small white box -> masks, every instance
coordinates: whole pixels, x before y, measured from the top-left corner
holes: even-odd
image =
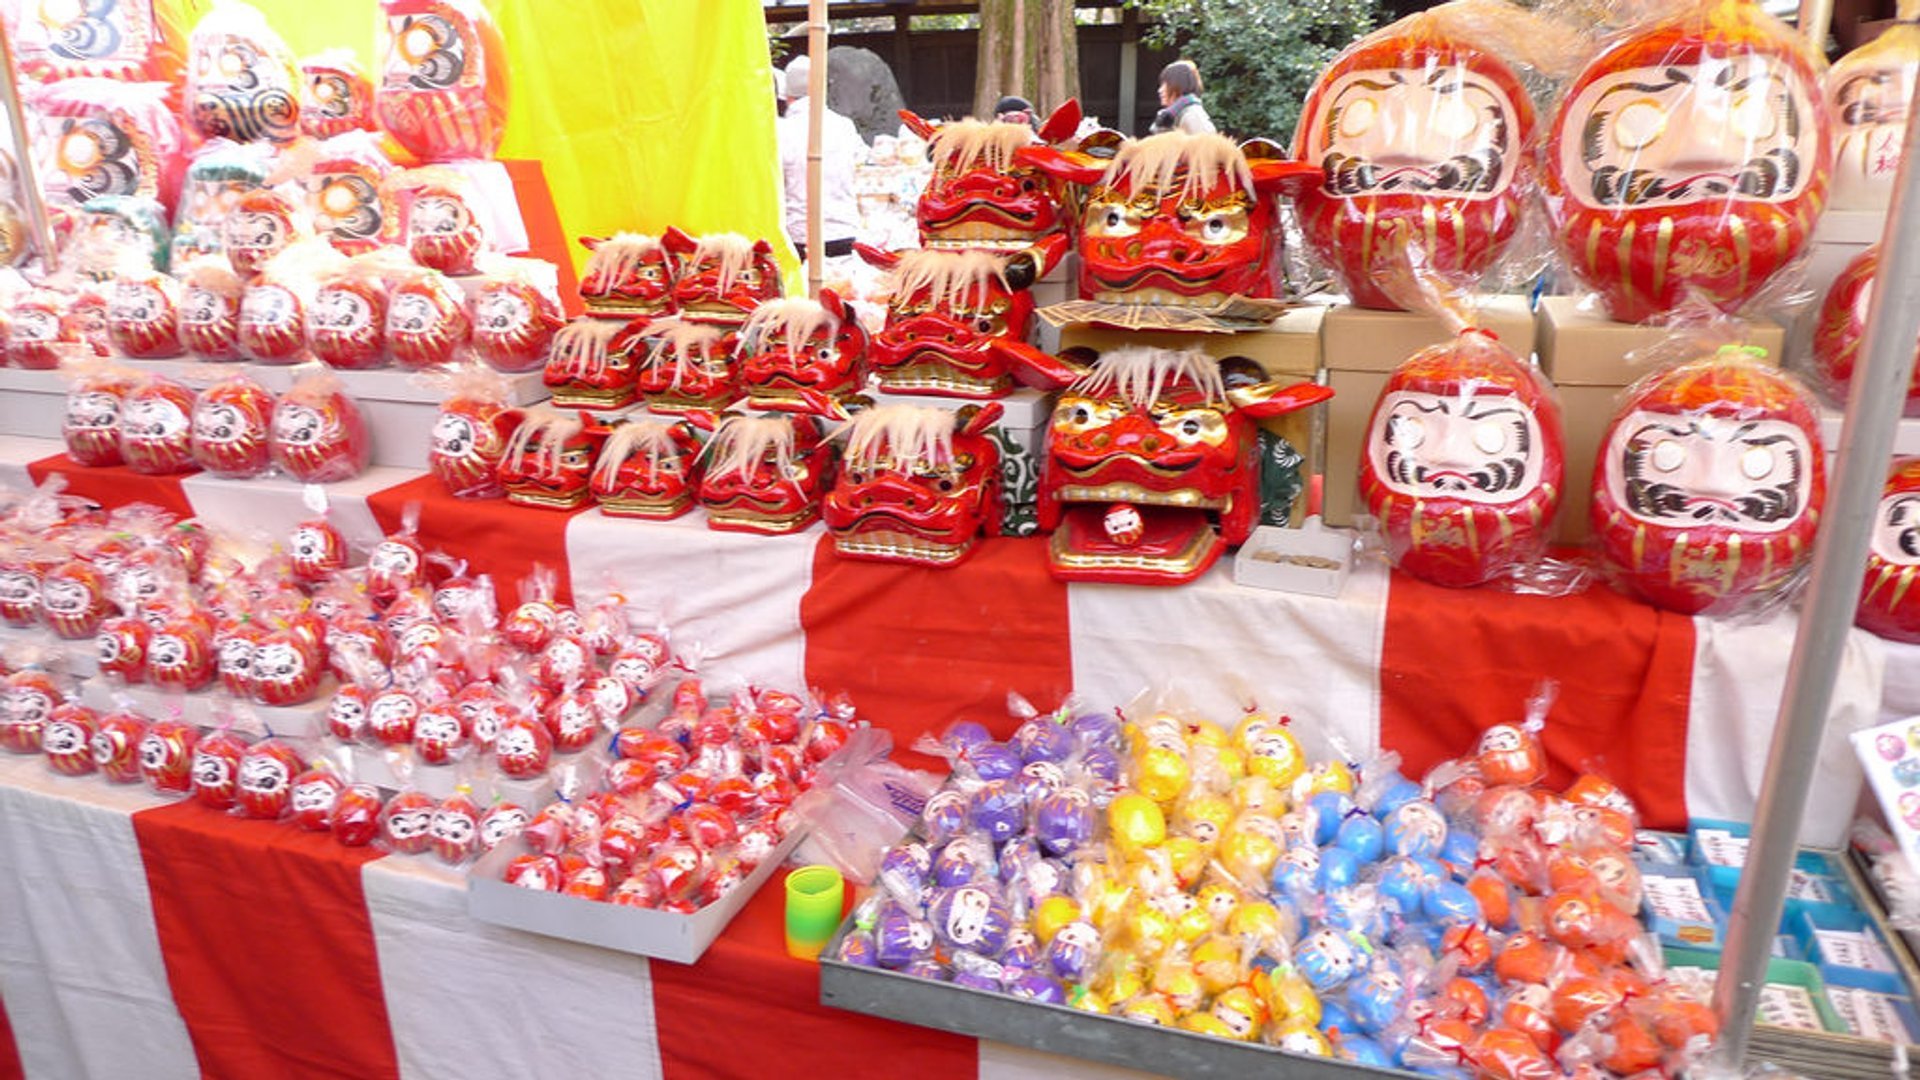
[[[1037,461],[1044,454],[1046,433],[1052,415],[1053,395],[1033,388],[1019,387],[1003,398],[993,399],[1005,410],[996,425],[1012,440],[1025,448]],[[877,404],[935,405],[955,411],[967,405],[985,405],[989,401],[945,396],[892,394],[875,390],[868,393]]]
[[[1338,597],[1352,568],[1354,535],[1351,530],[1325,527],[1319,516],[1309,516],[1299,529],[1260,526],[1240,549],[1234,561],[1234,579],[1237,584],[1331,598]]]
[[[689,915],[626,906],[518,887],[503,880],[504,871],[514,858],[532,851],[521,836],[501,844],[475,863],[468,884],[468,911],[473,917],[491,923],[642,956],[690,964],[699,958],[804,837],[805,829],[796,829],[737,887],[717,901]]]

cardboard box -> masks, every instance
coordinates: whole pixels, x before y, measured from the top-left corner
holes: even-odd
[[[690,964],[698,959],[781,864],[806,831],[797,828],[738,886],[721,899],[690,915],[626,906],[518,887],[503,881],[503,874],[513,858],[532,851],[522,836],[500,844],[475,864],[468,883],[468,912],[478,920],[638,955]]]
[[[1318,516],[1308,517],[1298,530],[1261,526],[1235,556],[1234,579],[1237,584],[1331,598],[1338,597],[1352,568],[1354,537],[1349,530],[1325,528]]]
[[[1589,517],[1594,470],[1601,443],[1624,389],[1653,368],[1630,358],[1666,341],[1672,332],[1666,328],[1614,322],[1594,308],[1582,307],[1579,297],[1543,297],[1538,308],[1537,346],[1541,369],[1556,386],[1561,404],[1566,455],[1565,490],[1562,497],[1557,538],[1564,545],[1584,544],[1591,534]],[[1747,341],[1766,349],[1769,362],[1778,363],[1786,333],[1778,323],[1764,319],[1748,323]]]
[[[1329,526],[1350,527],[1358,511],[1358,471],[1368,424],[1375,404],[1389,377],[1388,371],[1330,369],[1326,375],[1335,395],[1326,407],[1325,453],[1323,457],[1322,518]]]
[[[1418,350],[1444,342],[1454,336],[1445,323],[1436,317],[1405,312],[1338,306],[1327,310],[1322,327],[1321,350],[1327,369],[1390,372]],[[1482,326],[1496,334],[1502,344],[1524,358],[1533,352],[1536,322],[1524,296],[1503,295],[1484,298],[1477,308]]]
[[[1069,326],[1061,331],[1060,351],[1078,347],[1101,352],[1124,347],[1197,348],[1216,358],[1242,357],[1258,364],[1268,375],[1284,382],[1317,380],[1320,370],[1322,320],[1329,309],[1322,305],[1304,305],[1284,314],[1265,329],[1227,334],[1193,332],[1135,331],[1088,325]],[[1316,406],[1261,423],[1264,429],[1288,441],[1302,456],[1301,474],[1304,481],[1321,471],[1327,428],[1327,406]],[[1301,495],[1288,512],[1288,523],[1297,525],[1304,517],[1307,484],[1303,482]]]

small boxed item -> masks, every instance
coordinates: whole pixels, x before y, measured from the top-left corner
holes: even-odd
[[[1808,959],[1818,967],[1824,980],[1831,985],[1895,994],[1907,989],[1893,954],[1869,918],[1860,913],[1845,914],[1829,910],[1817,914],[1800,912],[1795,927],[1804,942]]]
[[[514,858],[533,852],[521,836],[500,845],[474,865],[468,884],[468,910],[473,917],[494,924],[647,957],[694,964],[804,837],[806,829],[797,827],[736,887],[691,915],[640,908],[520,887],[504,881],[505,871]]]
[[[1257,527],[1248,541],[1239,551],[1234,562],[1234,579],[1237,584],[1331,598],[1338,597],[1351,570],[1353,558],[1353,535],[1350,530],[1326,528],[1318,516],[1309,516],[1298,530],[1268,526]]]
[[[1683,868],[1642,869],[1645,922],[1664,944],[1716,950],[1721,947],[1724,916],[1712,898],[1711,890],[1703,887],[1696,868]]]
[[[1813,1032],[1845,1032],[1845,1027],[1828,1000],[1827,990],[1819,972],[1812,964],[1797,960],[1774,958],[1769,961],[1758,1011],[1759,1023],[1766,1026]],[[1720,954],[1690,949],[1669,947],[1664,950],[1668,978],[1694,988],[1709,1000],[1721,961]]]
[[[1848,1032],[1858,1037],[1886,1043],[1911,1045],[1920,1031],[1920,1019],[1910,998],[1850,987],[1830,986],[1828,990],[1829,1002]]]

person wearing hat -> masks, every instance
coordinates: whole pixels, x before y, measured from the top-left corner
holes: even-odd
[[[826,257],[834,258],[851,255],[860,222],[854,191],[854,168],[868,150],[852,120],[823,106],[821,151],[822,199],[821,215]],[[784,211],[789,236],[804,255],[807,239],[807,162],[810,107],[808,100],[810,59],[803,54],[789,63],[784,74],[786,113],[775,121],[784,178]]]
[[[1025,124],[1037,130],[1037,122],[1032,104],[1023,97],[1009,95],[1000,99],[995,108],[995,122]]]
[[[1190,60],[1175,60],[1162,69],[1159,82],[1159,96],[1163,107],[1155,116],[1151,129],[1154,134],[1177,129],[1189,134],[1214,134],[1217,130],[1200,100],[1202,81],[1196,66]]]

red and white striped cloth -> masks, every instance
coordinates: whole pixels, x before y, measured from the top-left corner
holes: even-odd
[[[362,538],[397,526],[406,503],[419,500],[425,540],[461,552],[505,591],[536,562],[556,566],[576,599],[617,589],[668,623],[713,680],[844,690],[901,744],[961,716],[1010,732],[1004,701],[1010,689],[1047,708],[1071,689],[1091,708],[1122,705],[1144,688],[1175,685],[1203,712],[1231,718],[1248,702],[1291,716],[1311,752],[1398,750],[1410,775],[1464,749],[1487,723],[1517,718],[1540,678],[1561,683],[1545,740],[1559,779],[1596,767],[1633,793],[1653,826],[1677,827],[1688,817],[1750,818],[1794,634],[1791,616],[1748,622],[1673,617],[1601,590],[1560,598],[1443,590],[1362,564],[1336,601],[1240,588],[1224,567],[1181,589],[1061,585],[1046,574],[1043,540],[993,540],[956,570],[930,571],[838,560],[820,531],[778,539],[711,533],[698,517],[661,525],[452,501],[423,479],[371,477],[333,489],[336,516]],[[657,963],[473,923],[455,875],[405,859],[371,859],[270,826],[227,821],[193,807],[154,807],[93,781],[52,778],[36,760],[0,763],[0,990],[25,1076],[524,1076],[605,1070],[664,1077],[884,1071],[909,1058],[919,1078],[1056,1075],[1059,1060],[821,1008],[813,969],[781,952],[777,883],[768,886],[696,967]],[[1836,844],[1855,806],[1859,782],[1844,735],[1894,713],[1920,712],[1920,651],[1851,635],[1804,840]],[[69,474],[76,489],[112,505],[143,498],[231,526],[285,527],[307,515],[295,484],[136,478],[49,459],[32,462],[30,475]],[[0,1038],[0,1079],[10,1062]]]

